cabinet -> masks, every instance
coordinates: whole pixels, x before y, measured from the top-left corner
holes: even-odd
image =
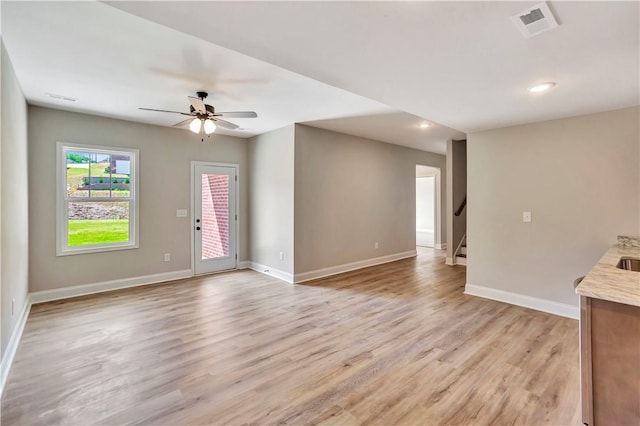
[[[591,426],[618,425],[640,425],[640,307],[583,296],[580,297],[580,345],[582,412],[583,422]]]

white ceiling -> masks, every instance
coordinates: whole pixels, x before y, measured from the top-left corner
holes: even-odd
[[[560,25],[557,29],[526,40],[508,18],[539,2],[535,0],[530,2],[228,2],[113,2],[113,6],[332,85],[465,132],[578,115],[632,106],[640,103],[640,61],[639,2],[548,2]],[[525,91],[529,85],[554,80],[558,85],[549,93],[533,95]]]
[[[298,122],[310,122],[316,126],[444,154],[446,138],[463,137],[462,133],[435,124],[429,133],[417,128],[424,119],[389,107],[383,104],[284,69],[193,36],[144,19],[98,2],[2,2],[2,37],[27,100],[32,104],[166,126],[170,126],[184,119],[182,115],[140,111],[138,107],[188,111],[187,95],[195,96],[195,91],[204,89],[211,93],[207,101],[220,111],[255,110],[260,116],[256,119],[228,119],[241,126],[242,130],[232,131],[219,128],[217,132],[242,137],[248,137]],[[78,99],[74,102],[50,98],[48,92]],[[386,119],[386,126],[376,122],[380,114]]]
[[[465,134],[420,118],[408,113],[397,111],[383,113],[323,120],[308,121],[303,124],[343,133],[376,140],[389,141],[396,141],[395,143],[414,148],[424,150],[428,146],[426,150],[446,155],[446,141],[450,138],[457,140],[465,138]],[[430,126],[425,129],[418,127],[421,123],[426,123]],[[400,133],[398,129],[404,129]]]
[[[640,2],[549,2],[561,27],[530,39],[523,38],[508,18],[537,2],[177,2],[4,2],[0,3],[2,14],[2,37],[29,103],[160,125],[169,126],[181,120],[181,116],[140,111],[138,107],[187,111],[187,96],[202,88],[212,93],[207,101],[221,111],[256,110],[259,119],[231,119],[244,130],[219,132],[246,138],[296,122],[444,154],[445,139],[463,137],[465,132],[590,113],[640,104]],[[527,92],[526,87],[545,80],[559,83],[549,93],[534,95]],[[77,103],[51,99],[46,92],[78,98]],[[425,120],[434,125],[424,131],[417,126]]]

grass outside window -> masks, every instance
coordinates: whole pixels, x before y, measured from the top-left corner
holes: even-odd
[[[125,219],[116,219],[114,220],[69,220],[68,225],[68,244],[70,247],[86,245],[105,244],[127,242],[129,239],[129,221]]]

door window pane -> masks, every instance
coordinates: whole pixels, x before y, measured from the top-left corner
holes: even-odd
[[[202,196],[202,216],[201,220],[202,254],[202,260],[212,259],[229,256],[229,175],[205,174],[201,174]]]

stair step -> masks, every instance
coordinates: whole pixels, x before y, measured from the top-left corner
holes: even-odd
[[[467,263],[467,259],[465,255],[460,255],[460,254],[456,256],[455,260],[455,264],[458,265],[465,265],[465,267]]]
[[[456,256],[459,257],[465,258],[467,257],[465,253],[460,253]]]
[[[466,246],[461,246],[460,251],[461,254],[465,254],[465,255],[467,254],[467,250]]]

